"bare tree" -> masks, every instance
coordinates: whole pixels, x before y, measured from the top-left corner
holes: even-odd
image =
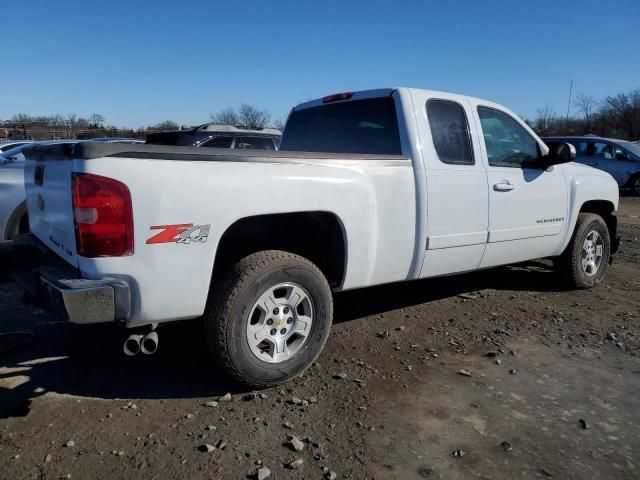
[[[271,114],[266,110],[261,110],[253,106],[246,104],[241,104],[239,111],[240,120],[242,125],[252,129],[260,129],[265,127],[271,119]]]
[[[95,113],[91,115],[90,114],[89,121],[88,119],[90,128],[94,128],[96,129],[103,128],[105,122],[105,118],[104,116],[100,114]]]
[[[66,116],[66,120],[67,126],[71,129],[72,129],[76,126],[78,119],[78,115],[74,113],[68,113]]]
[[[535,129],[542,134],[547,134],[553,129],[556,122],[556,115],[554,110],[551,106],[547,104],[544,108],[537,109],[537,116],[534,121]]]
[[[11,121],[16,122],[28,122],[32,120],[32,117],[29,115],[24,113],[20,113],[15,115],[11,118]]]
[[[228,107],[211,116],[212,120],[217,123],[228,125],[242,126],[251,129],[260,129],[265,127],[269,122],[271,118],[271,114],[267,110],[263,110],[251,105],[242,103],[237,110],[232,107]]]
[[[211,118],[214,122],[225,125],[238,125],[241,123],[237,111],[232,107],[228,107],[219,111],[218,113],[211,115]]]
[[[627,94],[619,94],[615,96],[610,96],[605,99],[605,108],[603,109],[612,122],[615,128],[621,130],[627,138],[632,139],[637,138],[640,134],[640,90],[635,90]]]
[[[50,126],[59,128],[63,128],[66,126],[66,122],[64,116],[58,113],[48,118],[48,123]]]
[[[177,123],[170,120],[165,120],[167,121],[164,121],[149,127],[150,130],[175,130],[179,129],[179,125]]]
[[[586,133],[592,133],[593,127],[592,123],[594,115],[598,106],[598,101],[593,97],[581,92],[577,94],[573,103],[574,107],[581,113],[585,122]]]
[[[279,120],[275,120],[273,124],[276,129],[281,131],[282,132],[284,131],[285,123],[282,121],[278,119]]]

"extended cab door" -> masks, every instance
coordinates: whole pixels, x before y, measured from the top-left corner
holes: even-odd
[[[549,256],[556,254],[561,242],[568,214],[567,186],[562,166],[558,165],[546,169],[535,167],[542,154],[541,145],[526,125],[509,112],[494,105],[486,105],[473,102],[475,106],[474,113],[482,134],[483,158],[487,169],[489,204],[489,229],[488,242],[480,267],[487,267]]]
[[[426,217],[427,235],[426,249],[420,277],[426,277],[473,270],[478,267],[486,246],[488,222],[488,197],[486,172],[477,143],[472,140],[475,135],[470,107],[466,97],[438,92],[413,91],[413,99],[425,171],[426,191],[426,205],[420,205],[419,214]]]

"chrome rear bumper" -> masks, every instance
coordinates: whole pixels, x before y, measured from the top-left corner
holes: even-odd
[[[131,294],[129,285],[126,281],[114,278],[104,278],[96,280],[82,278],[80,272],[67,264],[31,235],[23,236],[9,244],[2,245],[1,254],[4,261],[9,263],[12,275],[28,294],[29,299],[39,306],[62,315],[72,323],[79,324],[95,324],[129,320],[131,312]]]

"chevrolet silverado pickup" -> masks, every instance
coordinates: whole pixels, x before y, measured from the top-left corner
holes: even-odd
[[[510,110],[491,102],[466,96],[419,89],[395,88],[336,94],[296,106],[290,112],[279,151],[234,151],[226,149],[82,142],[72,145],[35,146],[26,150],[25,178],[31,237],[14,241],[14,252],[29,252],[18,264],[24,284],[53,306],[58,305],[73,323],[111,322],[124,324],[132,333],[123,345],[127,354],[152,353],[157,346],[157,325],[175,320],[203,318],[206,339],[214,361],[236,380],[255,387],[274,385],[299,374],[317,358],[328,336],[333,314],[332,292],[446,275],[548,257],[572,288],[590,288],[600,282],[619,241],[617,234],[618,185],[609,174],[571,161],[576,149],[563,143],[551,151],[529,127]]]

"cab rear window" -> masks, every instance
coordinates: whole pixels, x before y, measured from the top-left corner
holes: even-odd
[[[401,155],[401,145],[397,117],[394,100],[388,97],[334,103],[295,111],[290,114],[280,146],[280,150],[332,153],[347,153]]]

